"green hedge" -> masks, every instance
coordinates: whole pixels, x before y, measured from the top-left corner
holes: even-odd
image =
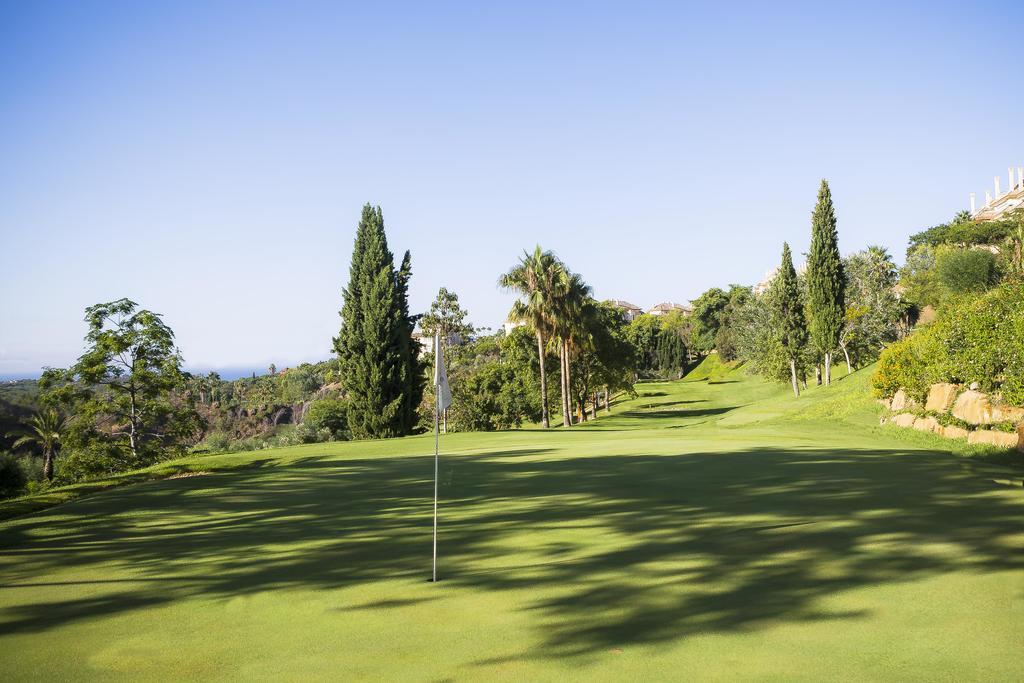
[[[983,391],[1002,394],[1003,400],[1011,404],[1024,404],[1024,284],[1003,285],[977,298],[962,301],[947,308],[937,322],[888,347],[881,355],[872,383],[877,396],[890,397],[901,387],[919,401],[925,398],[929,385],[938,382],[966,384],[977,382]]]

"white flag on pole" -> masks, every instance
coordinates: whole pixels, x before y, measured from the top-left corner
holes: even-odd
[[[435,362],[434,384],[437,390],[437,411],[445,411],[452,404],[452,398],[450,389],[447,378],[443,350],[439,333],[435,332],[434,340]]]

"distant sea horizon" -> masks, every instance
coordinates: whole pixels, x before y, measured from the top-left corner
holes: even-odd
[[[195,375],[205,375],[211,372],[215,372],[224,380],[233,380],[245,377],[259,376],[269,374],[269,363],[265,365],[255,366],[201,367],[185,367],[184,370]],[[0,372],[0,381],[5,383],[18,381],[37,380],[41,377],[42,369],[34,372]],[[314,363],[328,359],[321,359],[307,362]],[[279,365],[281,370],[291,366]]]

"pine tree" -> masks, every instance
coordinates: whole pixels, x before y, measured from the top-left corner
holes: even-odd
[[[803,303],[801,299],[800,290],[788,243],[784,243],[779,273],[771,285],[770,296],[774,322],[773,326],[777,329],[778,336],[789,362],[793,390],[795,395],[799,396],[797,369],[797,360],[807,342],[807,334]]]
[[[808,300],[810,316],[809,330],[812,345],[825,361],[825,384],[830,384],[830,373],[832,353],[838,346],[844,320],[844,290],[845,282],[841,257],[839,253],[835,214],[830,191],[827,181],[822,180],[818,195],[817,203],[812,215],[812,236],[807,268],[808,288]]]
[[[406,291],[410,271],[407,257],[402,271],[395,271],[393,255],[388,249],[381,209],[367,204],[363,208],[353,250],[349,285],[343,292],[342,325],[339,335],[334,341],[334,348],[339,357],[341,380],[349,401],[348,419],[350,430],[355,438],[383,438],[407,434],[412,429],[410,407],[415,396],[411,370],[413,349]]]

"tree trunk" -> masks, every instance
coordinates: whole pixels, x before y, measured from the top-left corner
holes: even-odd
[[[824,360],[825,370],[825,384],[826,386],[830,385],[831,379],[831,352],[826,352]]]
[[[795,396],[799,398],[799,391],[796,368],[796,364],[795,359],[790,358],[790,365],[792,382],[792,386]]]
[[[130,448],[134,461],[138,458],[136,439],[136,429],[137,415],[135,393],[134,386],[129,391],[131,401],[130,406],[129,432]]]
[[[607,385],[604,392],[604,407],[606,413],[610,413],[610,391]]]
[[[567,406],[569,409],[569,420],[570,426],[579,423],[578,418],[574,423],[573,414],[572,380],[571,371],[571,357],[569,344],[567,342],[565,352],[566,374],[567,402]]]
[[[538,332],[537,335],[539,358],[542,412],[542,423],[544,428],[549,428],[550,426],[545,365],[545,352],[542,333]]]
[[[852,374],[852,368],[848,351],[847,347],[844,345],[842,348],[845,358],[847,366],[848,374]]]
[[[820,364],[815,366],[815,373],[816,385],[820,386],[822,383],[822,373]]]
[[[561,350],[562,372],[562,427],[572,427],[572,400],[569,396],[569,370],[568,349],[565,348],[565,343],[563,339],[560,345]]]
[[[599,408],[599,393],[595,391],[592,396],[592,408],[594,420],[597,417]]]
[[[53,481],[53,452],[51,449],[47,449],[44,454],[43,476],[48,481]]]
[[[448,408],[445,408],[443,412],[442,423],[443,424],[442,429],[442,434],[447,434],[447,426]]]

